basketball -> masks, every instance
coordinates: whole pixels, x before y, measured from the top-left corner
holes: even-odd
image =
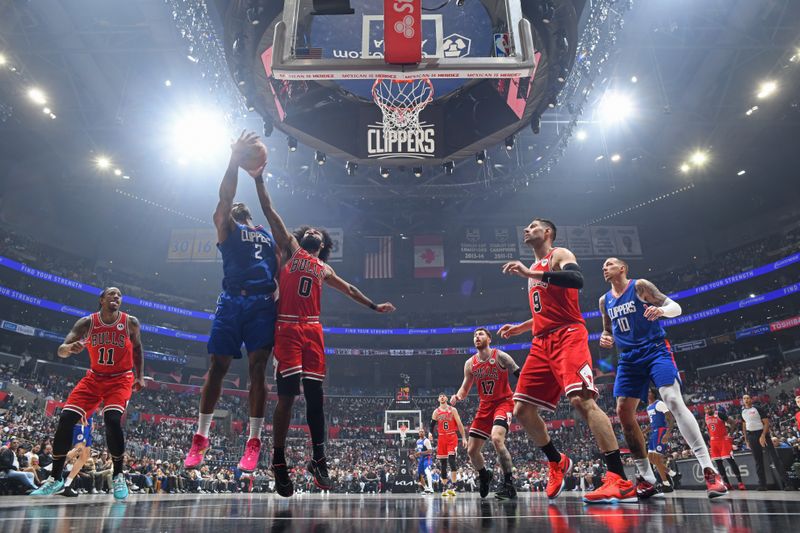
[[[267,148],[261,141],[257,141],[249,147],[247,152],[240,165],[244,170],[249,171],[257,170],[265,165],[267,161]]]

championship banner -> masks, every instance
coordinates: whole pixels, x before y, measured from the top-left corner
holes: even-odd
[[[444,254],[443,237],[439,235],[414,236],[414,278],[432,278],[441,277],[444,272]]]
[[[421,0],[384,0],[384,21],[385,61],[390,64],[418,64],[422,58],[422,37],[421,24],[422,4]]]
[[[330,254],[328,258],[328,262],[341,262],[343,259],[343,228],[325,228],[333,242]]]
[[[216,229],[173,229],[171,235],[168,251],[167,262],[207,262],[222,261],[216,245],[217,241]]]
[[[488,264],[501,263],[518,259],[519,253],[518,239],[520,238],[512,226],[477,227],[473,226],[463,228],[460,235],[459,262],[463,264],[471,263],[476,264],[484,263]]]

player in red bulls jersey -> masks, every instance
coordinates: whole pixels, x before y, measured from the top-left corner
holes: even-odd
[[[705,406],[705,422],[710,439],[710,456],[717,466],[717,470],[721,476],[727,488],[732,489],[731,485],[724,466],[723,459],[727,460],[738,481],[738,490],[745,490],[745,486],[743,482],[740,470],[732,454],[732,439],[728,432],[728,427],[729,419],[726,412],[721,408],[717,410],[711,405]]]
[[[121,421],[132,392],[141,390],[145,385],[143,369],[143,353],[138,319],[121,311],[122,295],[118,288],[110,287],[103,290],[99,299],[100,311],[79,319],[58,349],[58,357],[65,358],[80,353],[86,348],[90,359],[90,368],[70,394],[63,407],[53,441],[53,461],[51,475],[33,495],[52,495],[63,489],[62,475],[67,454],[71,446],[74,426],[78,423],[86,424],[87,420],[101,404],[106,433],[106,439],[113,464],[113,495],[119,501],[128,497],[128,490],[122,470],[125,447]]]
[[[508,353],[490,347],[491,335],[487,329],[479,328],[474,331],[473,342],[478,352],[465,362],[463,382],[457,393],[450,398],[451,405],[468,397],[472,383],[476,384],[480,400],[477,412],[470,427],[467,452],[471,462],[479,474],[479,489],[481,498],[485,498],[488,494],[493,474],[485,468],[485,463],[481,451],[487,439],[491,439],[504,474],[503,488],[494,495],[499,499],[512,499],[517,496],[512,477],[513,466],[511,456],[505,445],[505,440],[511,421],[514,405],[509,380],[509,374],[519,375],[519,367]]]
[[[306,415],[312,442],[313,456],[307,467],[318,487],[324,490],[330,489],[331,485],[324,453],[325,431],[322,384],[326,373],[322,324],[320,320],[322,283],[325,283],[343,293],[353,300],[379,313],[389,313],[396,309],[390,302],[376,304],[353,285],[339,277],[326,262],[332,247],[331,237],[324,230],[303,226],[291,234],[274,208],[261,176],[254,178],[260,203],[279,248],[285,254],[279,274],[279,298],[274,350],[278,398],[273,417],[273,449],[272,467],[276,479],[275,491],[286,498],[293,494],[293,484],[289,476],[285,455],[285,443],[295,396],[299,394],[301,379],[306,403]]]
[[[571,404],[587,422],[604,456],[608,471],[600,488],[585,495],[584,501],[588,503],[638,502],[635,486],[625,476],[617,440],[608,417],[596,404],[595,399],[598,393],[593,381],[592,360],[588,345],[588,334],[579,306],[579,291],[583,286],[583,277],[574,254],[567,249],[553,247],[557,229],[552,221],[536,218],[524,229],[524,241],[533,251],[536,260],[529,269],[519,261],[507,262],[502,269],[503,273],[516,275],[528,279],[528,293],[532,319],[517,325],[505,324],[498,333],[504,338],[530,331],[533,335],[532,346],[523,366],[514,395],[515,407],[514,414],[535,444],[546,454],[549,464],[549,474],[546,492],[549,498],[557,497],[564,488],[564,475],[572,469],[572,460],[558,451],[550,438],[544,421],[539,414],[539,409],[554,410],[562,395],[566,394]]]
[[[457,479],[457,472],[456,453],[458,445],[458,438],[457,431],[461,435],[463,446],[466,447],[467,440],[463,424],[456,408],[448,405],[448,397],[443,393],[438,396],[439,405],[432,414],[429,431],[432,436],[438,431],[436,458],[440,461],[441,475],[446,476],[448,464],[450,476],[446,487],[441,496],[456,496],[455,487]]]

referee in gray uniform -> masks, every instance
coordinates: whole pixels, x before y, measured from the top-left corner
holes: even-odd
[[[768,416],[762,408],[754,405],[752,399],[749,395],[744,395],[742,399],[744,407],[741,412],[744,433],[746,437],[748,445],[752,452],[756,467],[759,484],[758,491],[767,490],[767,480],[764,465],[764,451],[766,450],[775,469],[779,488],[784,490],[784,483],[785,473],[781,462],[773,445],[769,429],[770,423]]]

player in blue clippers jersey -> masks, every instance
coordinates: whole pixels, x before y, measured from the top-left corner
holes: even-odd
[[[612,288],[598,300],[604,327],[600,340],[600,348],[610,348],[616,344],[620,350],[613,394],[617,399],[617,411],[625,438],[639,472],[637,479],[637,493],[640,499],[664,496],[658,488],[646,452],[644,436],[636,419],[636,412],[640,401],[646,401],[650,382],[654,384],[667,407],[674,417],[680,431],[703,468],[709,499],[724,495],[727,491],[712,462],[697,421],[685,404],[681,392],[681,379],[663,328],[657,321],[663,317],[669,318],[679,316],[682,311],[678,304],[659,291],[653,283],[643,279],[628,279],[628,264],[617,258],[608,258],[603,265],[603,276]]]
[[[659,399],[656,391],[651,388],[648,393],[648,402],[647,411],[650,423],[650,431],[647,450],[649,461],[654,464],[661,478],[661,488],[663,492],[672,492],[671,482],[667,472],[664,457],[668,452],[668,444],[669,430],[672,426],[669,420],[669,411],[663,401]]]
[[[433,462],[432,457],[433,451],[433,447],[423,428],[419,428],[418,433],[418,438],[416,442],[416,450],[414,454],[418,461],[417,474],[418,472],[418,480],[423,489],[425,494],[433,493],[432,474],[432,466]]]
[[[86,418],[86,424],[77,423],[73,427],[72,449],[67,453],[67,462],[73,462],[72,467],[65,481],[62,489],[56,493],[66,497],[77,497],[79,493],[73,483],[81,470],[91,456],[91,447],[93,442],[92,435],[92,417]]]
[[[207,347],[211,362],[200,400],[198,427],[184,464],[186,468],[199,468],[210,445],[208,437],[215,406],[221,393],[223,380],[233,359],[242,358],[241,349],[243,343],[248,354],[250,383],[249,396],[250,434],[238,469],[249,472],[255,469],[259,457],[266,399],[265,380],[266,365],[273,346],[276,315],[275,291],[278,262],[276,244],[270,232],[254,224],[249,210],[245,204],[233,202],[238,182],[238,169],[258,141],[258,136],[253,133],[243,133],[231,147],[231,157],[219,190],[219,201],[213,216],[223,263],[223,290],[218,299]],[[254,179],[261,179],[262,168],[247,170]]]

